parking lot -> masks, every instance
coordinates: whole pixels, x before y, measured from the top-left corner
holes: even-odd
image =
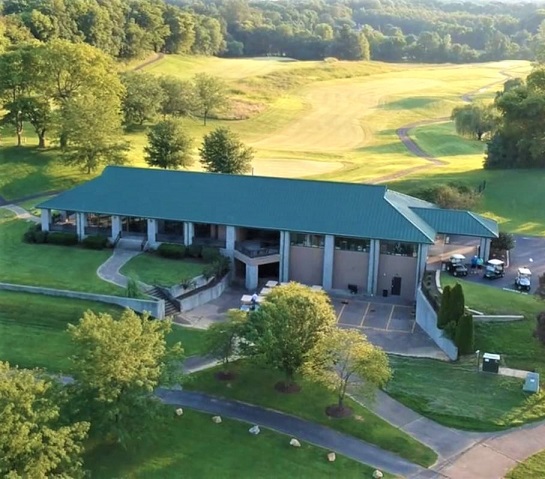
[[[415,320],[414,308],[408,305],[374,301],[367,301],[350,298],[331,298],[337,315],[339,327],[357,329],[364,333],[372,343],[381,347],[387,352],[400,354],[431,357],[444,359],[444,355],[418,325]]]

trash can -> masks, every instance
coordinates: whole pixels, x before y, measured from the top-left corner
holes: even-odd
[[[529,372],[526,377],[525,382],[523,386],[523,390],[524,392],[533,393],[538,393],[540,389],[539,382],[539,373],[531,372]]]
[[[382,294],[383,297],[387,297],[388,295],[388,291],[387,289],[383,289]]]
[[[500,358],[501,359],[500,355],[496,354],[488,353],[483,353],[482,372],[499,373]]]

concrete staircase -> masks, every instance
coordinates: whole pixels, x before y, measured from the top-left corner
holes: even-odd
[[[134,238],[125,238],[121,237],[117,242],[116,249],[119,249],[135,251],[144,251],[147,241],[146,239]]]
[[[169,296],[164,293],[159,287],[155,286],[146,292],[147,294],[151,296],[165,301],[165,316],[173,316],[180,313],[179,306],[169,298]]]

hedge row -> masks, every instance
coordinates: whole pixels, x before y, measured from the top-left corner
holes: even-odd
[[[78,245],[78,237],[76,233],[62,232],[52,232],[42,231],[40,225],[33,225],[23,234],[23,241],[29,243],[41,244],[46,243],[57,245],[70,246]],[[109,244],[108,238],[96,235],[98,236],[88,236],[81,242],[84,248],[99,250],[106,248]]]
[[[221,258],[221,254],[217,248],[204,247],[197,245],[186,246],[177,244],[167,243],[162,243],[156,250],[159,255],[166,258],[175,259],[182,259],[186,257],[197,258],[201,258],[206,262],[211,263]]]

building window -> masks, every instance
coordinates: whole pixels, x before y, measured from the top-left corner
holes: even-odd
[[[294,246],[312,247],[317,248],[324,248],[324,236],[320,235],[300,233],[290,233],[291,245]]]
[[[361,252],[369,252],[370,244],[370,239],[361,239],[345,237],[335,237],[335,249],[340,250],[352,251]]]
[[[417,245],[412,243],[407,243],[391,241],[380,241],[380,253],[383,254],[402,256],[417,257]]]

